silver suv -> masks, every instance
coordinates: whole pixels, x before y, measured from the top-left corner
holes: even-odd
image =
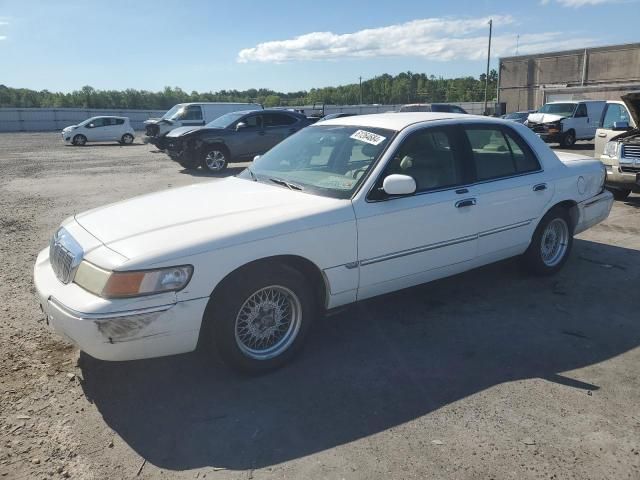
[[[621,97],[637,127],[633,128],[628,121],[617,121],[613,123],[612,130],[621,132],[605,144],[603,153],[600,157],[601,162],[605,165],[607,174],[606,185],[612,192],[617,200],[625,200],[631,192],[640,193],[640,127],[640,92],[632,92]]]

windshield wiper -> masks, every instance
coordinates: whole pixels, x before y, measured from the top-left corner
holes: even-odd
[[[301,186],[291,183],[281,179],[275,178],[269,178],[270,181],[279,185],[285,186],[290,189],[293,190],[302,191],[303,189]]]

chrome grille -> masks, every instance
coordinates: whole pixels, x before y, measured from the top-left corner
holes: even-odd
[[[76,269],[83,257],[83,252],[81,247],[65,229],[61,228],[55,233],[50,242],[49,255],[49,261],[56,276],[62,283],[67,284],[72,280]]]
[[[640,145],[633,145],[627,144],[622,146],[621,157],[623,158],[627,158],[640,159]]]

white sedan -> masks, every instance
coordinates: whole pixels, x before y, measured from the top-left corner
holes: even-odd
[[[128,117],[106,116],[92,117],[76,125],[69,126],[63,129],[61,133],[62,138],[65,143],[78,146],[84,145],[88,142],[118,142],[125,145],[133,143],[135,136],[135,132],[131,126]]]
[[[92,356],[107,360],[128,360],[189,352],[199,346],[216,348],[228,364],[243,371],[263,371],[279,366],[298,351],[316,314],[353,302],[447,276],[517,255],[533,273],[545,275],[557,272],[569,257],[574,235],[607,218],[613,202],[612,194],[604,189],[605,171],[600,161],[569,154],[558,156],[526,126],[501,120],[448,113],[393,113],[333,119],[305,128],[267,152],[236,177],[152,194],[78,214],[64,221],[35,263],[35,284],[48,324]]]

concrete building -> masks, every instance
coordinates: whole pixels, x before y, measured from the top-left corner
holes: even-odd
[[[632,90],[640,90],[640,43],[599,47],[540,54],[506,57],[500,59],[499,84],[499,102],[506,103],[506,112],[534,109],[549,101],[584,99],[609,100],[619,99],[622,94]]]

